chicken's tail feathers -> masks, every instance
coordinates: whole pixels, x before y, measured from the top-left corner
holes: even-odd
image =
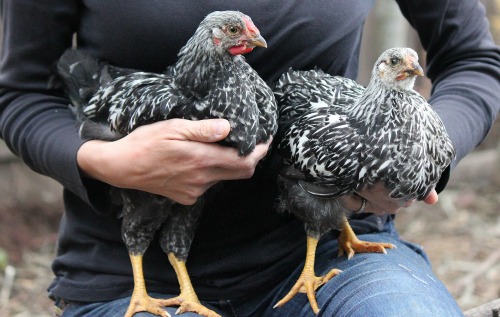
[[[57,70],[59,75],[63,81],[66,93],[75,107],[80,107],[88,101],[96,93],[100,86],[101,82],[101,73],[106,64],[100,61],[85,51],[76,49],[67,49],[60,58],[57,64]]]

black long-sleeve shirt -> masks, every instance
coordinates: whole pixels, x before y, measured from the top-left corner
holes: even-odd
[[[120,220],[105,198],[106,184],[82,177],[76,162],[76,153],[81,144],[67,100],[54,83],[52,74],[54,63],[72,42],[72,36],[76,31],[78,45],[102,59],[123,67],[159,72],[175,62],[177,53],[194,31],[205,15],[214,10],[239,10],[250,16],[268,42],[269,49],[256,49],[245,57],[265,80],[271,83],[289,68],[304,69],[318,67],[332,74],[356,78],[362,26],[374,2],[366,0],[310,1],[288,0],[260,1],[232,0],[211,1],[71,0],[3,0],[1,4],[4,34],[0,68],[0,136],[14,153],[35,171],[55,179],[64,186],[65,211],[60,228],[57,255],[53,267],[56,277],[49,290],[56,296],[79,301],[101,301],[131,294],[132,275],[126,248],[120,237]],[[281,164],[275,154],[260,165],[251,179],[225,182],[206,207],[188,259],[188,268],[200,298],[233,298],[256,292],[289,274],[289,268],[302,259],[305,251],[305,234],[300,222],[289,216],[276,214],[277,193],[275,178]],[[427,52],[427,74],[433,82],[431,103],[440,115],[457,150],[459,160],[482,140],[499,112],[500,72],[500,53],[490,36],[483,6],[475,0],[398,0],[402,12],[417,31]],[[148,290],[175,294],[179,290],[174,272],[155,240],[145,254],[144,267]],[[358,232],[378,231],[389,218],[366,215],[351,222]]]

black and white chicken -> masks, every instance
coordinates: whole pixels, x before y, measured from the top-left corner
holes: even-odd
[[[58,71],[64,81],[68,95],[76,109],[77,118],[81,121],[80,136],[85,139],[116,140],[128,134],[141,125],[172,118],[195,120],[211,118],[224,118],[229,121],[231,129],[229,136],[220,143],[236,148],[242,157],[252,152],[256,144],[270,140],[277,130],[277,108],[273,92],[244,59],[242,55],[251,51],[257,46],[266,47],[266,42],[249,17],[237,11],[221,11],[208,14],[184,47],[180,50],[176,64],[171,66],[162,74],[143,72],[119,68],[97,60],[84,52],[77,50],[68,50],[59,60]],[[176,203],[167,198],[136,190],[112,188],[112,197],[122,205],[122,237],[127,247],[133,268],[134,288],[131,302],[125,317],[131,317],[135,312],[144,311],[163,316],[168,315],[163,306],[179,305],[178,313],[189,311],[208,317],[220,316],[203,306],[199,301],[192,285],[185,265],[198,219],[203,208],[203,196],[192,206],[184,206]],[[147,294],[142,269],[142,257],[158,229],[160,231],[160,243],[176,273],[180,286],[180,296],[165,300],[153,299]]]
[[[416,52],[408,48],[393,48],[384,52],[375,63],[370,81],[366,89],[352,80],[337,76],[331,76],[319,70],[301,71],[290,70],[281,77],[274,90],[279,109],[278,153],[285,159],[285,166],[280,175],[278,181],[281,192],[281,208],[295,215],[304,222],[307,235],[307,253],[305,266],[299,279],[289,292],[275,307],[281,307],[300,291],[306,293],[313,311],[318,314],[319,310],[314,291],[340,272],[335,268],[325,275],[317,277],[314,271],[315,252],[319,238],[331,229],[340,230],[339,243],[339,255],[346,253],[349,259],[357,252],[375,252],[386,253],[386,248],[394,248],[392,244],[360,241],[351,228],[347,219],[350,212],[343,207],[338,197],[342,195],[354,194],[380,183],[389,191],[392,199],[401,201],[424,200],[434,188],[444,170],[454,158],[455,152],[441,120],[423,97],[413,90],[416,77],[423,75]]]

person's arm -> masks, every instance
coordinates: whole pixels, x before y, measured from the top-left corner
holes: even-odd
[[[51,87],[51,66],[66,47],[71,46],[72,35],[78,22],[77,7],[76,1],[54,1],[42,4],[35,1],[21,0],[1,1],[3,32],[2,50],[0,68],[0,136],[5,142],[14,154],[18,155],[32,169],[40,173],[51,177],[81,196],[85,196],[76,163],[76,151],[82,142],[78,137],[75,122],[67,106],[68,101],[61,97],[61,93]]]
[[[500,109],[499,97],[500,87],[500,49],[495,44],[489,31],[489,26],[485,13],[484,6],[476,0],[458,0],[440,1],[426,0],[422,1],[398,0],[401,9],[403,14],[417,31],[421,42],[427,53],[427,75],[432,81],[432,92],[429,102],[439,114],[457,151],[457,158],[452,164],[452,168],[482,141],[490,129]],[[441,183],[440,190],[446,185]]]

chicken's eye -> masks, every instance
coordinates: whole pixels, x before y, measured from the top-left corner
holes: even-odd
[[[391,64],[394,66],[398,64],[400,60],[400,59],[396,57],[392,57],[390,60]]]
[[[239,32],[239,28],[236,26],[230,26],[227,28],[227,32],[231,35],[235,35]]]

